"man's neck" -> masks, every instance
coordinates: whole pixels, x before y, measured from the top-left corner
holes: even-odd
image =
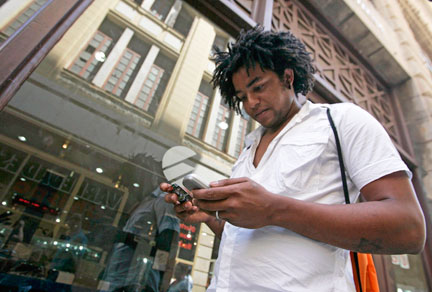
[[[272,140],[280,133],[296,114],[300,111],[301,106],[296,100],[291,107],[289,112],[288,112],[286,120],[276,129],[272,131],[272,129],[270,128],[265,128],[265,129],[262,135],[254,156],[253,164],[256,168],[257,167]]]
[[[286,126],[292,119],[300,110],[302,106],[303,105],[299,103],[297,99],[294,99],[293,103],[290,108],[283,123],[281,123],[278,127],[270,128],[265,128],[264,132],[262,136],[262,137],[266,136],[266,140],[273,140]]]

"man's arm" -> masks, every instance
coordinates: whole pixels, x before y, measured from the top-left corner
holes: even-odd
[[[296,202],[288,208],[294,210],[285,217],[281,208],[275,212],[272,219],[276,225],[280,224],[292,230],[308,237],[350,250],[361,252],[392,254],[405,253],[417,253],[422,250],[425,240],[425,227],[424,218],[408,177],[402,172],[397,172],[381,178],[368,184],[360,190],[366,202],[348,205],[325,205]]]
[[[362,188],[361,192],[366,202],[347,205],[331,205],[306,202],[270,193],[261,186],[247,178],[223,180],[218,183],[218,187],[193,192],[200,208],[211,211],[220,210],[218,215],[235,225],[248,228],[256,228],[271,225],[283,227],[312,239],[327,243],[342,248],[355,251],[387,254],[410,253],[417,253],[421,251],[424,245],[425,237],[425,226],[423,214],[417,201],[411,184],[405,172],[395,172],[370,183]]]

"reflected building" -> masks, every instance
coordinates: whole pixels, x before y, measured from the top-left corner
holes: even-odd
[[[427,161],[421,146],[426,135],[415,127],[417,122],[427,126],[427,117],[418,118],[428,111],[417,106],[432,88],[426,81],[423,93],[415,94],[419,87],[417,78],[403,61],[397,60],[388,47],[398,42],[390,21],[392,13],[405,20],[408,29],[418,23],[412,18],[411,1],[400,1],[392,11],[375,1],[329,1],[324,7],[317,1],[250,0],[246,1],[118,0],[70,1],[70,10],[63,12],[57,1],[38,0],[0,1],[0,54],[44,19],[54,19],[53,12],[58,11],[60,23],[70,21],[62,37],[49,34],[58,41],[8,102],[0,114],[0,287],[60,291],[78,288],[84,291],[172,291],[182,283],[192,291],[205,291],[211,279],[214,261],[217,257],[218,241],[208,226],[197,224],[185,224],[178,220],[158,189],[159,183],[166,180],[178,182],[186,173],[195,172],[208,181],[229,177],[232,166],[242,149],[246,135],[257,126],[247,114],[237,115],[229,111],[218,91],[210,83],[214,66],[210,58],[215,46],[224,49],[240,30],[260,23],[273,30],[290,30],[304,41],[318,68],[316,90],[306,97],[314,102],[354,102],[371,112],[385,127],[418,181],[416,188],[421,200],[427,201],[420,187],[428,188],[428,180],[418,175],[417,169],[422,169]],[[424,255],[394,256],[376,256],[376,263],[383,291],[428,291],[431,287],[430,244]],[[428,40],[418,39],[419,49],[424,57],[422,73],[430,79],[430,52],[425,48]],[[375,28],[357,24],[366,19],[374,20]],[[409,135],[409,130],[417,129],[415,136]],[[85,2],[88,7],[75,11]],[[80,15],[69,21],[73,13]]]

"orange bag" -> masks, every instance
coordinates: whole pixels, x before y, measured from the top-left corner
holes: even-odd
[[[377,275],[373,259],[371,254],[359,253],[350,252],[351,259],[355,284],[357,292],[380,292],[379,288]],[[355,260],[355,256],[357,256],[358,262],[358,270]],[[359,277],[360,279],[360,285],[359,285]]]

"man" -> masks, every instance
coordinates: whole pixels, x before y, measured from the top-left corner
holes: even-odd
[[[121,240],[115,244],[103,276],[104,280],[110,283],[109,291],[138,291],[152,292],[159,291],[159,287],[165,271],[166,260],[168,260],[171,249],[172,241],[177,238],[180,231],[179,219],[175,217],[169,204],[164,201],[164,197],[158,187],[151,194],[146,196],[132,212],[125,225],[122,230],[124,232],[118,236]],[[150,262],[137,261],[138,258],[145,258],[147,257],[155,258],[152,266],[148,266]],[[159,253],[166,256],[161,261],[156,258]]]
[[[209,189],[192,190],[194,201],[180,204],[175,194],[167,194],[165,200],[174,204],[178,217],[187,222],[205,222],[222,239],[213,279],[208,291],[355,291],[348,250],[381,254],[417,253],[422,250],[425,238],[424,218],[410,182],[410,172],[401,159],[383,127],[365,111],[352,104],[318,105],[307,102],[301,105],[296,97],[298,93],[305,94],[312,89],[314,69],[304,45],[289,32],[275,33],[256,28],[242,34],[227,52],[218,52],[215,57],[216,68],[213,80],[230,107],[239,111],[240,106],[262,126],[250,134],[245,148],[234,166],[231,178],[211,183]],[[325,112],[329,106],[340,137],[347,175],[351,202],[358,202],[361,193],[364,203],[345,205],[335,139]],[[168,192],[172,190],[168,184],[162,183],[161,189]]]

